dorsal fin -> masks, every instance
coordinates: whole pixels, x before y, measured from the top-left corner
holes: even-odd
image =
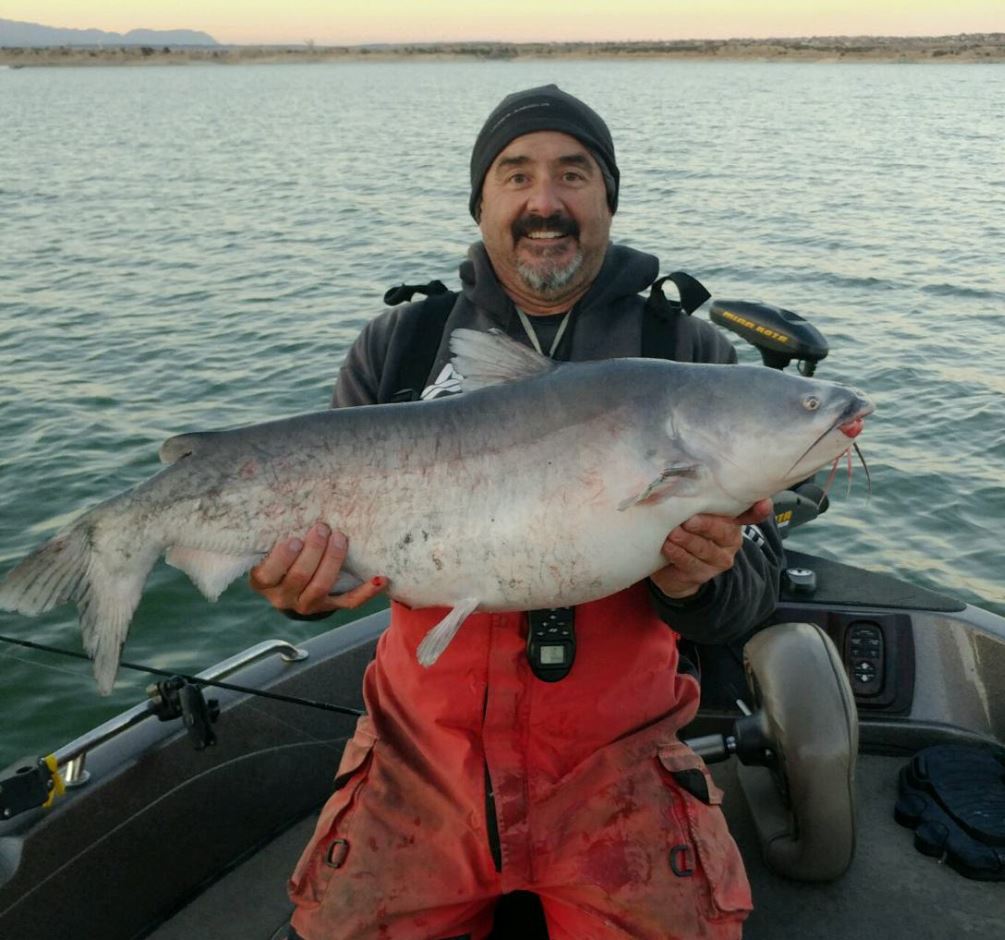
[[[449,343],[453,356],[452,361],[455,369],[462,377],[462,391],[470,391],[501,383],[517,381],[548,372],[557,367],[555,362],[513,339],[496,329],[484,332],[463,328],[452,331]]]
[[[163,464],[173,464],[179,460],[190,456],[205,448],[206,444],[209,439],[218,437],[220,432],[208,431],[178,435],[168,438],[161,446],[159,450],[159,458]]]

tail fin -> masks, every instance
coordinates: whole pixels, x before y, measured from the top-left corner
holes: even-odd
[[[34,616],[71,601],[77,605],[85,649],[93,661],[93,670],[101,695],[108,695],[114,684],[121,649],[144,584],[157,556],[141,545],[130,546],[131,551],[95,551],[95,538],[101,525],[88,514],[26,557],[0,584],[0,608]]]

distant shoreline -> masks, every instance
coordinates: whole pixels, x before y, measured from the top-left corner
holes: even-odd
[[[264,64],[418,60],[423,61],[510,61],[521,59],[580,60],[603,59],[662,59],[678,61],[739,61],[760,60],[810,62],[994,62],[1005,62],[1005,32],[931,37],[820,37],[798,38],[652,41],[648,42],[544,43],[461,42],[356,46],[143,46],[139,45],[101,46],[20,47],[0,48],[0,65],[12,68],[66,66],[229,64]]]

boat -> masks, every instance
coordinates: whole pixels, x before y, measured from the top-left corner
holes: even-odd
[[[871,937],[914,940],[1005,935],[1005,617],[940,592],[810,553],[790,551],[775,614],[741,646],[688,648],[687,654],[701,670],[702,704],[697,717],[681,734],[707,762],[751,880],[755,907],[743,930],[749,940]],[[342,749],[362,708],[360,681],[389,615],[385,609],[296,645],[279,639],[258,643],[194,677],[166,678],[142,702],[44,757],[22,762],[0,774],[0,937],[120,940],[282,940],[292,911],[284,887],[331,787]],[[758,345],[767,366],[782,367],[795,358],[809,374],[828,350],[820,335],[793,313],[765,305],[716,302],[711,317]],[[982,829],[963,813],[962,825],[980,848],[977,863],[950,840],[935,838],[918,803],[926,796],[943,811],[940,784],[925,777],[934,755],[948,755],[953,767],[974,757],[1002,770],[970,801],[986,824]],[[493,938],[546,938],[540,907],[532,895],[513,894],[499,902]],[[814,480],[776,499],[776,517],[786,530],[809,520],[826,505]]]

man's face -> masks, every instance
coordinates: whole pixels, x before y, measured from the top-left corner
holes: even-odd
[[[599,271],[609,242],[611,219],[603,176],[595,159],[581,143],[567,134],[545,131],[517,137],[494,159],[483,184],[479,225],[490,260],[501,283],[517,302],[524,296],[546,303],[581,297]]]

